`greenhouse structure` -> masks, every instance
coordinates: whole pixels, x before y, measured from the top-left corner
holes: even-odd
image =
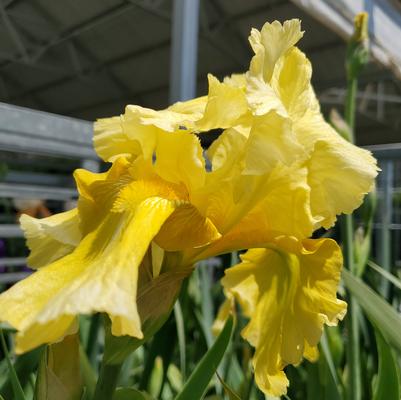
[[[401,4],[399,0],[92,0],[83,1],[1,0],[0,11],[0,399],[31,400],[219,399],[400,400],[401,394]]]

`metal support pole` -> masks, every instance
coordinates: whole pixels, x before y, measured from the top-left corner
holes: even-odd
[[[381,163],[382,173],[382,189],[383,197],[380,206],[381,226],[379,240],[380,245],[378,256],[379,262],[382,267],[389,272],[391,272],[392,263],[391,248],[391,226],[393,210],[392,194],[393,190],[394,167],[392,159],[386,159]],[[389,281],[383,278],[380,287],[380,291],[384,298],[388,298],[390,285],[389,286]]]
[[[170,70],[170,103],[191,99],[196,96],[196,78],[197,62],[198,40],[199,1],[200,0],[174,0],[173,9],[172,32],[172,40]]]

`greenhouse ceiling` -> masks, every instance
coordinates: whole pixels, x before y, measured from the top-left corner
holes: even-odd
[[[0,101],[89,120],[121,113],[128,102],[152,108],[162,108],[168,105],[172,8],[172,0],[87,0],[83,1],[23,0],[3,0],[0,9]],[[342,109],[345,84],[344,66],[346,29],[342,31],[337,24],[311,7],[312,1],[300,0],[200,0],[200,10],[197,90],[200,95],[206,92],[206,76],[209,71],[220,78],[234,71],[239,72],[246,70],[252,54],[247,39],[251,26],[260,27],[266,21],[300,18],[306,33],[299,45],[312,61],[314,69],[313,82],[326,114],[333,108]],[[401,82],[389,67],[372,61],[360,80],[357,129],[357,141],[363,145],[400,141],[401,112]],[[394,10],[399,13],[401,9],[397,1],[393,1]],[[328,1],[319,3],[338,4],[343,2]],[[387,33],[391,36],[391,26],[387,26]],[[352,4],[361,2],[356,0]]]

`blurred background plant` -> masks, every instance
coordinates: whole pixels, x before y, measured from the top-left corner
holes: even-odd
[[[390,246],[381,246],[382,253],[372,256],[373,228],[378,194],[372,193],[354,216],[343,216],[341,226],[318,234],[333,237],[342,242],[345,259],[345,265],[340,293],[350,304],[345,321],[337,327],[325,328],[319,347],[320,357],[316,363],[305,361],[297,367],[288,366],[286,372],[291,383],[285,399],[300,400],[355,400],[368,399],[399,400],[401,395],[400,376],[401,328],[400,304],[401,281],[391,263]],[[203,262],[186,281],[172,313],[167,321],[151,340],[140,347],[125,360],[117,385],[125,388],[116,390],[113,400],[138,399],[228,399],[256,400],[266,398],[254,384],[251,361],[253,350],[239,335],[246,322],[239,309],[234,318],[230,318],[217,338],[213,336],[212,327],[219,306],[224,300],[219,280],[225,269],[237,263],[240,255],[234,253]],[[1,334],[0,393],[3,399],[28,400],[58,399],[63,400],[92,399],[101,358],[104,348],[104,335],[101,314],[80,317],[80,335],[67,336],[63,342],[40,348],[18,357],[13,356],[13,331],[3,325]],[[358,75],[368,59],[367,15],[356,18],[356,31],[349,43],[346,62],[347,78],[347,91],[344,120],[337,112],[331,119],[332,123],[345,138],[353,140],[356,95]],[[399,197],[394,196],[389,202],[399,202]]]

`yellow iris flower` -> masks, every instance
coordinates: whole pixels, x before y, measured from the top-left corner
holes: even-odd
[[[289,384],[282,369],[288,364],[298,364],[303,356],[314,359],[323,324],[333,325],[345,315],[346,304],[335,297],[342,264],[341,250],[331,239],[308,239],[316,228],[333,226],[338,214],[351,212],[361,204],[364,195],[372,189],[377,171],[376,162],[369,153],[345,141],[324,120],[310,82],[312,70],[309,60],[295,45],[302,36],[299,19],[282,24],[276,21],[251,32],[250,43],[255,53],[246,74],[230,76],[221,82],[210,74],[208,95],[158,111],[129,105],[122,116],[99,120],[95,127],[94,145],[99,156],[113,165],[108,172],[97,174],[82,170],[74,172],[80,199],[76,209],[40,220],[25,216],[20,219],[31,251],[28,263],[38,271],[0,295],[0,318],[17,329],[17,352],[24,352],[44,343],[56,342],[76,328],[76,315],[103,312],[110,316],[113,335],[146,336],[147,328],[167,315],[179,291],[182,279],[190,274],[196,261],[237,249],[250,249],[242,257],[242,263],[227,270],[222,282],[229,301],[238,301],[249,321],[242,334],[256,350],[253,361],[257,385],[266,393],[281,395]],[[216,127],[224,130],[204,155],[197,135]],[[229,308],[226,304],[220,314],[222,319]],[[206,170],[206,158],[212,167]]]

